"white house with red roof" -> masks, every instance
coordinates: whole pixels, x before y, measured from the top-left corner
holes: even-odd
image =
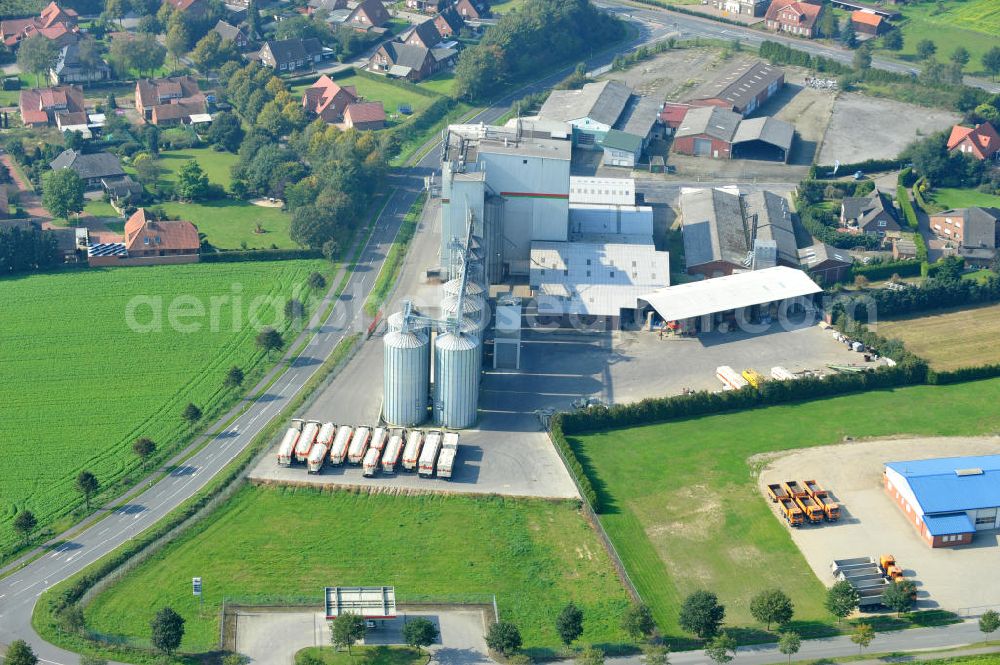
[[[994,159],[1000,159],[1000,135],[990,122],[985,122],[974,127],[968,127],[957,125],[953,127],[946,147],[950,151],[957,151],[974,157],[979,160]]]

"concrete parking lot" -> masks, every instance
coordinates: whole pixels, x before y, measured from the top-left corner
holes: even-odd
[[[960,115],[948,111],[923,107],[892,100],[878,98],[852,93],[841,93],[834,104],[833,115],[820,151],[818,163],[831,166],[837,159],[842,163],[853,163],[873,159],[894,159],[911,142],[939,131],[946,130],[961,119]]]
[[[789,480],[816,479],[841,504],[842,518],[838,522],[790,529],[792,538],[819,579],[828,587],[834,583],[829,567],[833,559],[893,553],[907,577],[914,580],[918,588],[917,609],[942,608],[965,615],[977,615],[989,607],[1000,608],[1000,585],[990,582],[1000,554],[997,531],[979,532],[970,546],[930,549],[883,489],[881,477],[885,462],[952,456],[995,454],[1000,446],[999,437],[957,438],[907,438],[870,440],[788,452],[760,459],[765,463],[759,478],[762,497],[767,484]]]
[[[236,641],[237,652],[245,656],[256,665],[291,665],[296,652],[309,646],[327,646],[331,645],[329,624],[321,611],[290,611],[258,609],[240,611],[237,616]],[[405,643],[402,637],[402,628],[406,620],[424,616],[437,625],[440,633],[439,641],[428,648],[436,662],[446,665],[450,663],[474,664],[479,663],[491,663],[484,639],[486,620],[484,611],[474,608],[417,609],[411,612],[400,606],[400,617],[377,622],[377,628],[368,632],[360,645],[400,645]]]

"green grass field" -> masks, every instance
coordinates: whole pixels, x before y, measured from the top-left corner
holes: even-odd
[[[265,325],[281,313],[285,302],[313,270],[328,272],[331,265],[320,260],[103,269],[23,276],[0,281],[5,306],[0,309],[0,330],[4,330],[4,343],[0,347],[0,367],[4,368],[4,399],[0,401],[0,478],[0,549],[14,541],[10,523],[17,509],[31,509],[42,527],[57,524],[82,502],[72,483],[79,470],[91,469],[105,488],[133,473],[139,468],[129,446],[138,435],[153,438],[164,451],[175,450],[190,431],[179,415],[188,401],[198,404],[208,417],[237,395],[222,388],[225,373],[233,364],[245,368],[249,382],[261,376],[266,363],[253,341],[256,331],[249,321],[248,305],[258,296],[273,296],[276,302],[270,313],[259,307],[259,318]],[[205,317],[201,331],[186,333],[175,331],[169,322],[168,307],[177,296],[193,297],[208,310],[211,296],[231,296],[239,287],[242,305],[220,307],[216,332]],[[162,331],[136,332],[127,322],[128,303],[137,295],[162,300]],[[153,305],[136,308],[134,320],[141,323],[151,322]]]
[[[988,207],[1000,207],[1000,196],[984,193],[974,189],[940,188],[935,188],[930,197],[931,201],[944,209],[960,208],[973,206]]]
[[[231,167],[239,160],[236,154],[225,152],[219,152],[209,148],[194,148],[183,150],[160,152],[159,163],[164,170],[163,179],[169,181],[176,181],[177,173],[187,160],[195,159],[206,174],[212,183],[221,185],[228,190],[231,184]]]
[[[981,56],[997,43],[1000,32],[1000,4],[993,0],[944,0],[936,3],[928,2],[902,4],[894,7],[904,15],[905,21],[900,23],[904,40],[904,49],[898,54],[909,60],[916,60],[916,44],[923,39],[930,39],[938,46],[937,59],[941,62],[947,62],[950,55],[958,45],[964,46],[970,53],[971,59],[964,69],[968,74],[983,72]],[[943,13],[935,13],[939,5],[946,9]]]
[[[300,247],[290,237],[291,215],[281,209],[258,206],[248,202],[230,199],[198,203],[167,202],[159,205],[171,216],[193,222],[212,245],[221,249],[241,249],[245,242],[247,249],[266,249],[275,246],[281,249]],[[258,223],[265,233],[255,233]]]
[[[188,619],[182,651],[213,650],[218,640],[219,606],[223,597],[257,596],[321,598],[324,585],[395,585],[398,598],[456,599],[473,594],[479,603],[485,594],[496,594],[500,614],[518,623],[526,646],[540,652],[559,646],[553,621],[570,598],[585,610],[584,643],[623,642],[617,620],[628,600],[601,545],[574,503],[451,496],[388,496],[300,489],[246,487],[202,524],[192,529],[98,596],[86,611],[88,626],[103,633],[145,638],[151,616],[161,607],[168,604]],[[200,615],[189,589],[192,574],[203,577],[205,609]]]
[[[448,70],[439,73],[416,84],[419,87],[444,96],[452,96],[455,86],[455,79],[453,71]]]
[[[119,214],[109,203],[102,200],[89,200],[85,202],[84,213],[88,214],[95,217],[112,218],[120,218]]]
[[[405,89],[384,81],[354,75],[349,77],[338,79],[337,83],[343,86],[354,85],[359,95],[370,101],[382,101],[387,115],[397,113],[399,105],[409,105],[412,109],[414,115],[422,112],[436,99],[431,96],[422,95],[417,92]]]
[[[355,645],[352,649],[353,654],[346,651],[338,651],[332,647],[306,647],[295,654],[295,663],[314,663],[317,657],[324,665],[422,665],[428,661],[428,654],[421,650],[408,647],[394,646],[359,646]]]
[[[872,392],[824,400],[593,434],[570,438],[601,496],[602,512],[600,517],[645,602],[651,606],[662,630],[674,637],[681,633],[677,623],[678,606],[686,595],[702,587],[717,593],[727,608],[726,625],[742,628],[763,628],[752,621],[747,607],[753,594],[768,587],[782,588],[795,602],[797,628],[805,633],[823,633],[833,622],[822,606],[825,591],[758,490],[748,458],[756,454],[839,442],[846,436],[857,438],[903,434],[936,435],[970,435],[1000,431],[1000,411],[988,407],[1000,399],[999,379],[948,386],[922,386]],[[742,638],[758,640],[763,636],[737,631]]]

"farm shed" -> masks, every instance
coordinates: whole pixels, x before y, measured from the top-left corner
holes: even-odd
[[[789,157],[794,136],[794,128],[790,123],[770,117],[760,117],[740,122],[732,140],[732,157],[737,158],[779,161],[787,163]]]
[[[709,95],[692,101],[695,106],[714,105],[746,116],[753,113],[784,86],[784,70],[759,60],[737,69],[719,78],[711,84],[712,91]]]
[[[1000,528],[1000,455],[983,456],[943,458],[885,463],[884,477],[886,491],[932,549],[971,543],[975,532]]]

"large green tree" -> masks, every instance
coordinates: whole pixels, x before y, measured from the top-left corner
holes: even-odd
[[[431,621],[424,617],[417,617],[417,618],[407,621],[403,628],[403,638],[407,645],[414,647],[426,647],[432,644],[438,639],[439,631],[436,625]]]
[[[37,665],[38,659],[31,647],[23,640],[14,640],[7,648],[4,657],[5,665]]]
[[[182,200],[191,201],[199,201],[205,198],[209,190],[209,182],[208,178],[196,160],[192,159],[186,161],[182,166],[178,172],[176,190],[178,195]]]
[[[650,636],[656,628],[656,624],[651,611],[647,605],[643,604],[632,604],[622,617],[621,625],[623,630],[634,640],[638,640]]]
[[[897,580],[890,583],[885,589],[882,600],[883,604],[887,607],[897,612],[897,616],[912,609],[915,600],[916,588],[914,583],[909,580]]]
[[[860,603],[860,599],[857,590],[846,580],[837,581],[828,591],[825,601],[825,608],[832,614],[838,618],[838,623],[857,609]]]
[[[22,537],[22,541],[27,539],[37,526],[37,519],[31,511],[27,510],[21,510],[16,515],[13,522],[13,529]]]
[[[151,635],[151,643],[155,648],[168,655],[172,654],[180,645],[185,632],[185,619],[170,607],[164,607],[158,611],[150,623]]]
[[[572,602],[569,602],[563,609],[558,616],[556,620],[556,629],[562,642],[567,646],[583,634],[583,611]]]
[[[486,643],[489,648],[505,656],[510,655],[522,646],[522,639],[519,631],[516,625],[511,622],[505,621],[502,621],[491,624],[485,638]]]
[[[43,189],[42,204],[53,215],[69,221],[73,214],[81,212],[84,207],[84,185],[82,180],[75,170],[69,168],[65,168],[46,173],[43,178]]]
[[[50,69],[55,66],[59,54],[59,50],[55,43],[42,35],[37,34],[22,40],[19,44],[17,54],[17,63],[21,70],[35,75],[36,87],[40,86],[40,77],[47,74]]]
[[[723,665],[730,662],[735,658],[737,645],[735,639],[724,632],[712,638],[705,648],[705,653],[711,660],[719,665]]]
[[[365,631],[365,626],[363,618],[359,615],[349,612],[345,612],[331,621],[331,640],[334,647],[338,649],[346,647],[351,654],[351,648],[356,642],[364,637]]]
[[[981,62],[985,71],[991,75],[991,78],[995,78],[1000,72],[1000,46],[995,46],[981,56]]]
[[[81,470],[75,481],[75,486],[78,492],[84,497],[86,509],[89,511],[90,507],[90,502],[93,496],[96,495],[100,487],[97,477],[90,470]]]
[[[725,607],[719,603],[716,594],[701,589],[689,595],[683,603],[679,614],[678,621],[681,628],[696,635],[702,639],[706,639],[715,636],[725,616]]]
[[[758,621],[766,624],[768,631],[772,623],[784,624],[791,620],[794,612],[792,601],[785,593],[778,589],[771,589],[760,592],[752,599],[750,605],[751,615]]]
[[[921,39],[916,45],[916,53],[919,59],[923,60],[927,60],[933,57],[937,51],[937,46],[931,39]]]
[[[142,437],[135,440],[133,444],[133,452],[140,460],[144,470],[148,460],[156,451],[156,443],[150,439],[145,437]]]

